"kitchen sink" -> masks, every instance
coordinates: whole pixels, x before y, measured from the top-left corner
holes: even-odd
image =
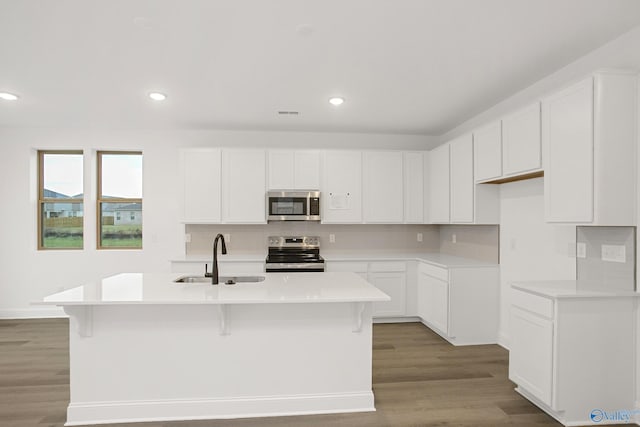
[[[219,283],[222,284],[249,283],[254,283],[261,282],[265,280],[265,276],[219,276]],[[211,277],[199,276],[184,276],[175,280],[174,282],[179,283],[211,283]]]

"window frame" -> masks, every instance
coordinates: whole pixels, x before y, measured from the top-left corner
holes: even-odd
[[[143,242],[141,241],[140,247],[120,247],[102,246],[102,203],[139,203],[142,208],[143,202],[143,198],[115,198],[103,199],[102,188],[102,155],[138,155],[143,156],[143,151],[138,151],[100,150],[96,152],[97,158],[97,181],[96,214],[96,248],[99,250],[143,250]]]
[[[83,238],[81,247],[47,247],[44,245],[43,208],[46,203],[60,203],[60,199],[48,197],[44,197],[44,155],[81,155],[83,159],[83,181],[82,185],[84,189],[84,152],[81,150],[37,150],[38,173],[38,182],[37,219],[37,250],[49,251],[66,250],[84,250],[85,240],[84,214],[83,221],[82,234]],[[84,190],[82,198],[74,198],[64,199],[64,203],[82,203],[84,212]]]

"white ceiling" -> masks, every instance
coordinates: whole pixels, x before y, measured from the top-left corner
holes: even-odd
[[[439,135],[509,96],[640,24],[640,0],[373,0],[145,0],[0,0],[0,90],[19,94],[19,102],[0,102],[0,127],[65,127],[94,128],[295,130]],[[145,94],[155,90],[169,94],[163,103],[150,101]],[[326,101],[333,95],[345,96],[346,103],[337,109]],[[298,116],[277,116],[279,110],[300,111]]]

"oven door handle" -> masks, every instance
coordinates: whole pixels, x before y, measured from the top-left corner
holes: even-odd
[[[302,270],[307,269],[313,269],[324,268],[324,262],[317,263],[266,263],[266,268],[269,269],[285,268],[288,269],[298,269]]]

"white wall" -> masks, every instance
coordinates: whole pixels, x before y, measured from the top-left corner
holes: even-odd
[[[0,129],[0,169],[1,173],[0,198],[2,205],[0,212],[0,236],[2,240],[0,256],[0,318],[58,315],[60,310],[40,309],[29,304],[49,294],[115,273],[138,271],[169,271],[169,260],[179,252],[178,197],[178,150],[182,147],[209,146],[246,146],[263,147],[366,148],[425,149],[430,141],[428,137],[404,135],[380,135],[280,132],[188,131],[179,132],[91,130],[13,129]],[[35,153],[37,149],[85,149],[85,193],[90,197],[85,202],[85,249],[80,251],[36,251],[36,162]],[[144,155],[143,250],[96,250],[95,199],[95,150],[104,149],[142,150]]]
[[[501,344],[508,347],[509,336],[510,283],[514,281],[556,279],[574,280],[576,276],[575,249],[576,227],[571,225],[559,225],[549,224],[544,221],[543,177],[529,180],[515,182],[501,185],[500,191],[501,205],[500,248],[501,279],[500,326],[499,335]]]

